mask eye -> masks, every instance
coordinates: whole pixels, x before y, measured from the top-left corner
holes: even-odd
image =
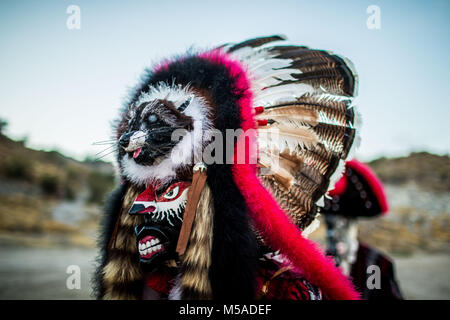
[[[173,199],[178,195],[179,191],[179,186],[176,186],[176,187],[172,189],[163,195],[164,198],[169,200],[172,199]]]
[[[148,121],[149,123],[153,123],[157,122],[158,118],[155,114],[152,114],[148,116]]]

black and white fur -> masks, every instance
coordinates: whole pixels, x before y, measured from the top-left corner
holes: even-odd
[[[210,140],[209,131],[212,127],[212,123],[209,114],[207,102],[201,97],[193,93],[188,86],[184,87],[177,85],[170,86],[164,83],[160,83],[155,87],[150,87],[149,91],[143,92],[136,101],[130,106],[127,115],[130,126],[137,119],[138,127],[128,128],[127,133],[134,132],[129,143],[132,147],[124,152],[119,151],[119,164],[126,179],[139,185],[157,182],[163,185],[175,178],[177,170],[194,165],[195,159],[201,158],[201,153],[205,145]],[[164,155],[159,156],[151,163],[141,163],[132,157],[130,153],[140,147],[144,148],[149,141],[149,136],[153,130],[146,125],[148,114],[154,114],[173,129],[181,129],[178,134],[172,135],[175,130],[170,130],[172,142],[169,149],[165,149]],[[184,107],[181,113],[192,120],[192,126],[186,128],[179,125],[177,117],[173,116],[167,109],[157,108],[160,100],[170,101],[179,110]],[[154,143],[147,148],[156,148]]]

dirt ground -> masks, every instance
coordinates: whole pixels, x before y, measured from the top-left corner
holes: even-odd
[[[0,251],[0,299],[91,299],[91,291],[90,278],[93,270],[96,253],[94,249],[47,249],[2,247]],[[422,253],[407,257],[394,257],[398,278],[402,292],[407,299],[450,299],[450,279],[448,271],[450,267],[450,257],[445,254],[434,254]],[[68,289],[66,285],[67,278],[71,275],[66,273],[68,265],[76,265],[80,267],[81,289]]]

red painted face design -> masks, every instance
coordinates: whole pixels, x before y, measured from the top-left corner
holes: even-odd
[[[131,215],[139,214],[148,215],[154,220],[167,220],[171,226],[173,223],[173,219],[178,219],[182,222],[182,217],[187,200],[187,196],[190,184],[189,182],[176,182],[168,187],[163,193],[158,194],[151,186],[138,196],[129,211]]]
[[[129,211],[130,215],[141,215],[145,217],[145,223],[137,226],[135,230],[138,248],[141,262],[150,267],[154,266],[166,259],[175,257],[175,247],[179,234],[187,201],[188,190],[190,186],[190,182],[175,182],[162,192],[155,191],[151,186],[138,196]]]

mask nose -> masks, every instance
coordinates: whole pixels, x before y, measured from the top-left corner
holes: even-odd
[[[126,148],[128,147],[130,140],[131,135],[132,137],[132,133],[125,133],[120,137],[119,142],[119,146],[125,149]]]
[[[142,131],[137,131],[123,134],[119,140],[119,145],[123,148],[124,148],[126,152],[131,152],[136,150],[144,146],[145,144],[146,136],[146,132]]]

